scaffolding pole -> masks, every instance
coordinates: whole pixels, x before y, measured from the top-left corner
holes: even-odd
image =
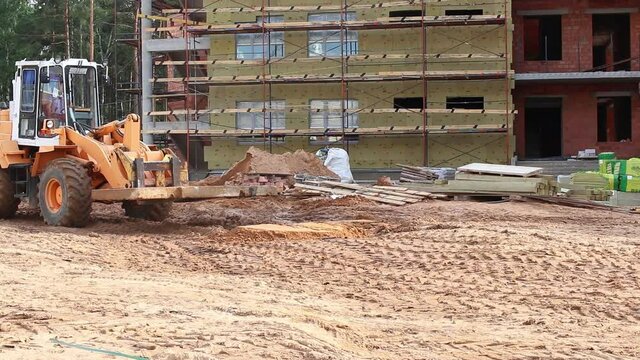
[[[140,24],[141,52],[140,56],[141,66],[141,85],[142,92],[141,97],[142,119],[142,129],[150,129],[154,127],[154,119],[146,114],[153,110],[152,97],[151,99],[152,89],[152,83],[146,80],[153,78],[153,61],[151,52],[148,47],[149,42],[152,38],[152,33],[144,30],[152,26],[152,21],[145,17],[140,18],[141,26]],[[141,14],[152,14],[152,0],[141,0]],[[148,144],[153,143],[153,137],[148,134],[143,135],[143,141]]]

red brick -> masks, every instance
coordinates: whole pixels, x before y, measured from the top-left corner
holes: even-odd
[[[590,8],[621,8],[638,7],[638,0],[590,0],[513,0],[513,20],[515,28],[514,37],[514,62],[516,72],[560,72],[583,71],[592,68],[592,15],[585,12]],[[523,25],[523,17],[518,15],[518,11],[531,10],[565,9],[569,9],[569,14],[562,16],[563,35],[563,56],[561,61],[542,62],[525,60],[522,29]],[[632,70],[640,71],[640,13],[632,13],[631,18],[631,48]]]
[[[519,111],[514,125],[517,147],[517,153],[521,158],[525,156],[525,114],[524,110],[526,98],[538,96],[563,96],[562,138],[563,146],[563,156],[577,155],[578,151],[588,148],[596,148],[599,152],[608,151],[614,151],[621,157],[632,157],[640,155],[640,99],[637,84],[633,83],[622,84],[588,84],[518,85],[514,93],[514,103]],[[594,93],[608,91],[625,91],[632,92],[632,141],[625,143],[597,143],[597,100]]]

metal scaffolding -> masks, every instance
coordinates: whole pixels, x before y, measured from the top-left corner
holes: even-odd
[[[509,0],[481,1],[479,5],[503,5],[502,13],[492,15],[427,15],[428,6],[444,6],[451,0],[406,0],[386,2],[370,2],[341,0],[340,4],[272,6],[269,0],[262,0],[261,6],[251,6],[232,0],[239,7],[215,7],[219,0],[194,8],[187,7],[186,0],[181,8],[152,6],[157,0],[142,0],[139,31],[142,42],[141,68],[143,132],[149,138],[153,135],[186,135],[186,150],[182,153],[189,159],[191,138],[249,138],[262,137],[265,148],[271,150],[279,144],[274,139],[295,136],[337,136],[348,151],[350,135],[375,136],[421,136],[423,165],[431,165],[428,154],[430,134],[504,134],[506,163],[511,161],[511,121],[515,113],[511,106],[511,81]],[[341,113],[342,127],[321,129],[301,128],[272,129],[271,117],[273,113],[312,113],[327,110],[297,105],[280,108],[273,106],[272,85],[306,83],[323,84],[340,83],[341,108],[328,111]],[[504,109],[471,110],[445,108],[429,100],[429,84],[433,81],[454,81],[479,80],[504,82]],[[369,54],[352,54],[347,51],[348,33],[352,31],[390,31],[394,29],[417,29],[420,33],[418,50],[404,53],[382,51]],[[310,52],[309,48],[284,40],[284,44],[297,49],[278,57],[270,56],[271,34],[275,32],[300,32],[313,30],[331,30],[340,32],[340,54],[336,56],[299,56],[301,51]],[[203,59],[195,54],[211,47],[210,37],[232,34],[262,34],[262,58],[248,60],[235,58]],[[261,86],[263,108],[202,108],[197,96],[208,96],[201,89],[214,86]],[[349,117],[355,114],[382,114],[388,113],[414,114],[421,117],[421,126],[348,127]],[[469,39],[440,33],[452,42],[446,51],[428,53],[428,43],[432,29],[454,27],[482,27],[487,28]],[[438,125],[430,123],[429,114],[504,115],[504,122],[496,124]],[[262,129],[218,128],[225,126],[215,121],[215,116],[248,112],[263,113]],[[271,16],[295,12],[317,13],[323,11],[341,12],[339,21],[293,21],[271,22]],[[383,9],[417,8],[421,15],[414,15],[358,20],[349,19],[347,12]],[[385,83],[394,81],[402,85],[402,89],[383,99],[369,90],[353,89],[350,85],[356,83]],[[250,23],[207,23],[205,14],[235,14],[252,13],[260,16],[261,21]],[[393,97],[418,86],[422,89],[422,106],[413,108],[398,107],[393,102]],[[490,69],[434,70],[432,64],[450,63],[475,64],[481,62],[505,63],[503,70],[494,66]],[[492,35],[501,28],[504,32],[504,50],[500,52],[472,44],[476,38]],[[272,65],[316,64],[313,72],[273,73]],[[352,108],[346,103],[355,91],[376,99],[372,103]],[[376,63],[391,67],[415,67],[411,70],[379,71],[353,71]],[[183,99],[183,108],[173,109],[158,105],[171,99]],[[206,69],[220,69],[238,74],[209,76]],[[463,44],[475,49],[478,53],[455,53]],[[178,41],[182,41],[183,59],[175,59]],[[241,69],[255,69],[258,74],[244,75]],[[183,76],[176,76],[176,68],[183,68]],[[182,84],[182,89],[176,90],[176,84]],[[164,52],[165,56],[152,56]],[[191,73],[196,68],[199,74]],[[379,107],[381,103],[391,105]]]

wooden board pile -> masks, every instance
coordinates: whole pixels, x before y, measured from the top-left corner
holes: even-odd
[[[451,195],[476,196],[494,196],[529,195],[555,195],[557,191],[555,178],[542,175],[542,168],[474,163],[458,168],[454,180],[449,180],[447,185],[436,186],[418,185],[410,184],[405,186],[426,191]]]
[[[428,199],[443,199],[447,196],[433,194],[403,187],[389,186],[375,186],[369,187],[356,184],[349,184],[331,181],[306,181],[303,183],[297,183],[293,186],[304,194],[325,195],[334,195],[343,196],[356,195],[377,202],[392,205],[400,206],[419,202]]]
[[[569,184],[563,183],[560,184],[561,192],[565,197],[582,200],[601,201],[608,201],[612,194],[612,191],[608,190],[609,182],[605,177],[600,174],[591,172],[580,172],[571,175]]]
[[[430,184],[439,178],[437,174],[424,167],[408,166],[410,165],[396,164],[401,169],[400,182],[405,183],[426,183]]]
[[[579,172],[571,175],[570,178],[570,182],[575,185],[585,186],[585,188],[598,189],[606,189],[609,185],[609,181],[605,177],[598,173],[590,172]]]
[[[557,192],[555,181],[552,177],[542,175],[543,168],[503,165],[483,164],[476,163],[460,167],[454,181],[449,181],[448,187],[453,190],[458,190],[458,191],[483,194],[518,195],[555,195]]]

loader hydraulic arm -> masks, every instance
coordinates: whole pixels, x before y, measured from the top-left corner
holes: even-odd
[[[78,147],[79,151],[86,154],[96,165],[96,169],[103,175],[111,187],[116,188],[126,188],[130,186],[130,182],[123,171],[116,153],[106,145],[90,137],[82,135],[71,128],[65,128],[67,142]]]
[[[100,127],[92,131],[95,137],[99,137],[107,135],[111,135],[115,139],[123,144],[128,151],[137,152],[140,150],[140,138],[141,132],[140,119],[137,114],[129,114],[124,120],[111,122]],[[124,127],[124,136],[119,130]]]

